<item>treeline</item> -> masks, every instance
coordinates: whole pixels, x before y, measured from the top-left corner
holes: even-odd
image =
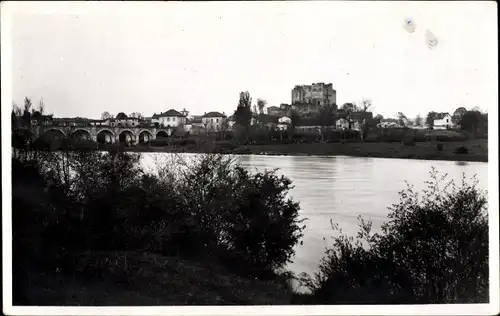
[[[26,291],[30,286],[30,270],[40,274],[55,271],[74,277],[96,278],[116,268],[113,262],[103,259],[90,259],[84,254],[117,251],[131,251],[186,258],[198,262],[216,262],[235,275],[274,282],[281,279],[281,271],[292,258],[295,246],[301,242],[305,219],[299,217],[299,204],[287,196],[292,186],[291,180],[272,172],[249,173],[229,157],[220,155],[200,155],[192,161],[175,160],[158,164],[156,173],[147,173],[139,164],[140,155],[127,153],[64,150],[58,152],[14,149],[12,165],[13,284],[14,304],[22,304],[28,300]],[[450,190],[442,190],[435,172],[427,194],[419,198],[410,188],[401,194],[401,202],[393,206],[388,220],[379,235],[370,233],[371,224],[363,222],[358,240],[341,234],[335,237],[319,267],[319,272],[311,277],[303,276],[297,278],[312,291],[308,294],[295,294],[291,304],[443,303],[488,302],[488,226],[485,194],[466,182],[459,187],[445,183]],[[126,270],[118,278],[120,282],[127,282]]]

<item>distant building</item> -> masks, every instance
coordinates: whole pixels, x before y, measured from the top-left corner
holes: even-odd
[[[434,119],[433,126],[434,129],[441,130],[448,129],[453,127],[452,116],[448,113],[438,113],[435,117]]]
[[[258,114],[255,118],[255,125],[257,125],[262,128],[263,127],[273,130],[277,127],[278,121],[278,117],[276,116],[265,114]]]
[[[331,83],[327,84],[323,83],[314,83],[311,85],[299,85],[295,86],[292,90],[292,105],[299,104],[307,104],[314,105],[318,107],[322,105],[331,105],[336,104],[336,90],[333,89],[333,85]]]
[[[398,128],[402,127],[398,124],[398,120],[397,119],[389,118],[385,118],[387,119],[382,119],[377,125],[377,127],[382,128]]]
[[[277,129],[280,130],[284,131],[289,129],[292,123],[291,118],[286,116],[283,116],[278,119]]]
[[[268,115],[277,116],[281,116],[283,114],[283,110],[276,106],[272,106],[267,108],[267,113]]]
[[[228,117],[224,114],[219,112],[213,111],[214,112],[209,112],[204,114],[202,117],[202,123],[206,130],[209,131],[220,131],[224,129],[225,128],[224,124],[226,124],[227,118]]]
[[[153,124],[157,124],[162,127],[172,128],[179,127],[183,127],[185,126],[187,121],[187,117],[183,114],[173,109],[171,109],[167,111],[159,114],[154,113],[151,121]]]

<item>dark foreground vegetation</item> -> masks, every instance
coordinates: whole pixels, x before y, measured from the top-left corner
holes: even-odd
[[[294,276],[312,291],[307,294],[294,293],[289,285],[292,274],[284,269],[293,256],[295,246],[301,242],[304,220],[299,217],[299,204],[287,197],[292,181],[273,172],[249,173],[226,156],[206,154],[189,163],[181,161],[160,165],[156,174],[147,173],[138,165],[139,155],[113,151],[104,153],[93,150],[66,150],[58,151],[14,149],[12,161],[13,274],[13,305],[88,305],[283,304],[359,304],[488,302],[488,227],[485,195],[472,185],[438,187],[439,180],[434,173],[429,192],[418,198],[410,189],[401,193],[401,202],[394,206],[381,235],[370,234],[370,223],[362,222],[359,239],[335,236],[315,276]]]

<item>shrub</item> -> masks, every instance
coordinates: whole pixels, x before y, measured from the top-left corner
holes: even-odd
[[[223,253],[220,259],[239,273],[262,277],[268,276],[288,262],[294,253],[293,247],[299,242],[304,227],[299,225],[298,212],[299,204],[285,197],[291,186],[291,181],[284,177],[279,177],[273,172],[251,174],[238,165],[230,158],[219,155],[204,155],[187,172],[180,193],[189,213],[193,215],[193,219],[188,225],[187,231],[194,235],[185,241],[184,249],[205,247],[209,252],[215,250]]]
[[[381,234],[371,234],[371,222],[366,222],[361,219],[360,231],[356,239],[345,236],[336,224],[332,227],[341,234],[333,238],[333,245],[327,248],[326,255],[320,263],[320,271],[312,278],[303,274],[302,281],[312,290],[312,300],[318,304],[396,304],[401,303],[418,304],[441,303],[488,303],[488,231],[487,202],[485,193],[476,188],[476,182],[467,185],[464,177],[460,188],[451,181],[446,183],[442,189],[439,184],[446,176],[438,180],[438,175],[433,168],[431,172],[432,181],[428,182],[429,186],[422,199],[410,186],[400,193],[400,202],[390,208],[389,220],[383,224]]]
[[[76,272],[72,255],[84,251],[133,250],[192,257],[199,259],[209,258],[220,261],[239,274],[267,278],[291,259],[294,247],[299,241],[303,227],[298,217],[299,204],[285,197],[291,186],[290,180],[270,172],[250,174],[227,157],[219,155],[205,155],[190,163],[177,162],[159,169],[158,175],[145,174],[139,164],[140,155],[125,153],[102,153],[95,151],[66,151],[62,152],[42,152],[13,160],[13,199],[14,261],[16,265],[16,284],[25,283],[22,270],[26,267]],[[32,197],[28,205],[24,199],[26,192]],[[243,265],[233,264],[234,259]]]
[[[436,146],[438,151],[442,151],[443,149],[443,143],[438,143]]]
[[[459,146],[461,147],[457,147],[454,152],[457,154],[468,154],[468,148],[464,146]]]

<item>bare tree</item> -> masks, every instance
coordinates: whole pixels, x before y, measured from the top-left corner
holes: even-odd
[[[423,120],[422,116],[419,114],[418,114],[415,119],[415,125],[418,126],[422,126]]]
[[[372,106],[372,101],[369,99],[363,99],[360,103],[359,105],[355,105],[355,110],[362,113],[362,123],[361,121],[362,138],[364,139],[367,137],[369,126],[373,124],[373,120],[369,120],[365,114]]]
[[[15,101],[12,102],[13,110],[14,114],[18,117],[22,116],[23,111],[22,110],[20,106],[19,107]]]
[[[38,106],[40,114],[43,115],[45,111],[45,107],[44,103],[43,98],[39,100]]]
[[[220,125],[221,135],[221,139],[224,140],[225,140],[226,133],[229,128],[229,123],[227,119],[223,119]]]
[[[143,117],[141,113],[137,112],[134,112],[130,114],[129,117],[133,118],[142,119]]]
[[[359,111],[360,112],[367,112],[372,106],[372,101],[369,99],[363,99],[360,103],[359,105],[355,105],[355,110]]]
[[[258,99],[257,102],[257,107],[259,112],[257,113],[262,114],[264,113],[264,109],[267,104],[267,103],[268,102],[263,99]]]

